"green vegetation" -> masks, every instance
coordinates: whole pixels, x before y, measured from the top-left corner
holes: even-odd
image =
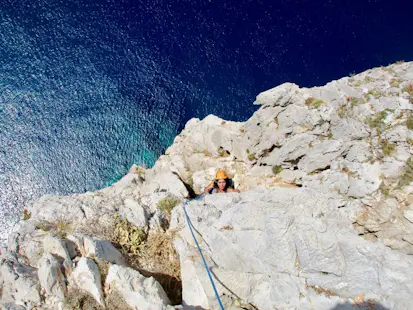
[[[138,253],[142,244],[144,243],[147,237],[146,232],[142,229],[132,225],[127,219],[122,219],[115,213],[115,224],[114,237],[114,241],[120,245],[124,253]]]
[[[402,92],[405,92],[409,94],[409,95],[413,95],[413,84],[409,83],[411,84],[407,84],[409,85],[403,87],[402,90]]]
[[[340,118],[342,118],[346,116],[347,114],[347,109],[346,104],[341,104],[338,108],[337,113]]]
[[[370,99],[370,95],[377,99],[378,98],[386,94],[384,94],[384,93],[376,89],[372,89],[374,90],[369,90],[364,96],[365,101],[368,101]]]
[[[396,145],[388,142],[387,140],[380,140],[380,142],[383,154],[386,156],[391,156],[394,151],[395,151]]]
[[[273,171],[274,175],[277,175],[283,170],[281,166],[273,166],[272,169],[272,173]]]
[[[328,131],[327,136],[330,140],[333,136],[333,133],[330,131]]]
[[[255,159],[255,155],[256,154],[252,153],[248,155],[248,159],[251,161],[255,160],[256,158]]]
[[[250,152],[250,151],[247,147],[246,152],[248,155]]]
[[[279,117],[274,117],[274,120],[277,125],[279,125],[278,118]]]
[[[406,161],[406,165],[404,167],[404,172],[398,184],[399,187],[402,187],[410,184],[413,180],[413,157],[411,157]]]
[[[373,78],[369,77],[371,76],[366,76],[364,80],[365,83],[368,83],[373,81]]]
[[[385,110],[380,112],[374,115],[376,116],[372,117],[369,117],[366,119],[368,124],[370,128],[375,128],[379,130],[383,129],[385,126],[384,120],[385,120],[388,114],[389,113],[393,111],[388,109],[387,109]]]
[[[383,182],[382,185],[380,187],[381,192],[385,195],[383,196],[387,196],[385,197],[389,196],[390,192],[390,188],[383,185]]]
[[[406,121],[406,125],[408,129],[413,130],[413,117],[411,117]]]
[[[326,103],[320,99],[316,99],[313,97],[308,97],[310,98],[306,99],[305,104],[310,107],[310,108],[315,109],[324,104]]]
[[[169,216],[171,215],[171,211],[181,202],[178,198],[172,197],[168,197],[163,199],[158,202],[157,207],[158,208]]]
[[[219,147],[217,151],[219,156],[222,157],[227,157],[231,155],[222,147]]]
[[[399,79],[391,79],[389,84],[391,84],[389,85],[393,88],[398,88],[400,85],[402,81]]]
[[[31,213],[26,209],[24,209],[23,214],[23,220],[25,220],[25,221],[29,219],[30,219],[31,215]]]
[[[351,97],[350,99],[351,101],[351,105],[354,106],[358,106],[365,103],[365,101],[363,99],[355,97]]]

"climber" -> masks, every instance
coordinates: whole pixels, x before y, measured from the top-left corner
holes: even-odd
[[[211,183],[205,188],[204,193],[206,194],[219,193],[234,192],[238,192],[239,194],[240,190],[234,189],[234,184],[232,179],[229,179],[225,172],[226,171],[220,170],[216,173],[215,181]]]

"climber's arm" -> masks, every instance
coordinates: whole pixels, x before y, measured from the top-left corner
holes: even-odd
[[[209,191],[213,188],[214,184],[215,183],[211,183],[205,188],[204,192],[206,195],[210,194]]]

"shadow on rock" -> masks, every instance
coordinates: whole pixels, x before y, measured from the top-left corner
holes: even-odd
[[[152,276],[154,278],[158,281],[164,290],[173,305],[178,305],[182,303],[182,282],[176,278],[172,276],[166,274],[150,272],[150,271],[140,269],[139,271],[143,276],[148,277]]]

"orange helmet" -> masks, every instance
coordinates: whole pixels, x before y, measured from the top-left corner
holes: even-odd
[[[217,180],[222,179],[226,179],[228,178],[224,170],[219,170],[216,174],[216,175],[215,179]]]

